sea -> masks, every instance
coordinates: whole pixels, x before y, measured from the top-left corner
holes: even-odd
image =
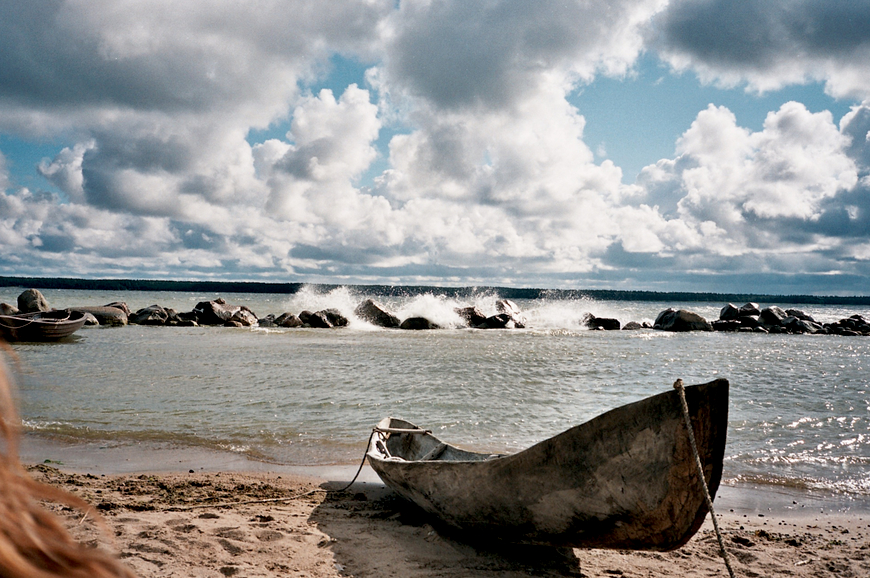
[[[525,329],[482,330],[466,328],[453,310],[470,304],[491,315],[500,296],[494,291],[472,292],[461,298],[432,291],[401,296],[369,295],[364,288],[307,286],[292,294],[43,290],[51,306],[57,308],[125,301],[132,310],[155,304],[190,312],[197,302],[223,297],[228,303],[248,306],[257,316],[336,308],[351,321],[342,328],[87,327],[60,343],[11,345],[17,360],[6,358],[17,382],[20,411],[26,434],[64,443],[103,443],[130,447],[197,448],[240,455],[266,464],[291,465],[358,464],[373,426],[385,416],[401,417],[432,431],[445,441],[474,451],[515,452],[625,403],[670,390],[677,377],[692,385],[723,377],[731,382],[727,439],[723,483],[806,490],[867,500],[870,495],[870,338],[827,335],[788,335],[745,333],[586,330],[581,323],[584,314],[649,323],[666,307],[689,309],[712,321],[726,303],[613,301],[557,298],[515,301],[527,319]],[[372,296],[401,318],[423,315],[443,328],[419,331],[377,328],[353,316],[357,304]],[[830,322],[856,314],[870,316],[867,306],[764,304],[800,308],[819,321]],[[22,288],[0,287],[0,301],[14,304]]]

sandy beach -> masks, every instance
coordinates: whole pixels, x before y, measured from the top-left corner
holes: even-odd
[[[342,484],[317,475],[301,475],[284,471],[213,471],[203,467],[175,473],[92,473],[42,462],[28,467],[35,478],[82,496],[104,518],[109,531],[101,533],[92,512],[86,514],[50,504],[80,541],[114,552],[142,577],[188,576],[193,577],[250,576],[411,578],[492,576],[685,577],[728,576],[709,517],[701,531],[683,548],[665,553],[583,550],[564,551],[538,547],[501,548],[464,542],[444,531],[371,478],[370,470],[349,491],[335,492]],[[862,577],[870,575],[870,517],[865,509],[837,509],[835,503],[802,502],[796,496],[723,488],[716,503],[718,520],[735,574],[744,577]],[[340,472],[349,480],[355,468],[348,466]]]

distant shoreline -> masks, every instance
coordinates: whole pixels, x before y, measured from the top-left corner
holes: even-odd
[[[0,287],[17,287],[41,289],[119,291],[238,293],[265,294],[294,294],[306,286],[319,288],[326,291],[341,287],[356,289],[378,296],[410,296],[428,293],[437,293],[452,297],[468,296],[488,292],[497,293],[500,297],[510,299],[574,299],[589,298],[608,301],[685,302],[744,302],[834,305],[870,305],[870,296],[779,295],[750,293],[676,292],[588,289],[552,289],[487,286],[448,287],[438,286],[326,284],[290,282],[194,281],[125,279],[92,279],[37,277],[0,277]]]

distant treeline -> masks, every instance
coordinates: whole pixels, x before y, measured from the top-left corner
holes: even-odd
[[[490,292],[509,299],[573,299],[590,298],[598,300],[629,301],[743,303],[747,302],[834,305],[870,305],[870,296],[841,296],[785,295],[694,292],[630,291],[618,290],[579,290],[498,287],[492,286],[457,287],[366,285],[341,285],[298,283],[247,282],[223,281],[186,281],[119,279],[87,279],[20,277],[0,277],[0,287],[15,287],[44,289],[159,292],[166,291],[208,293],[258,293],[293,294],[306,285],[326,292],[344,286],[368,295],[385,296],[409,296],[431,293],[460,298]]]

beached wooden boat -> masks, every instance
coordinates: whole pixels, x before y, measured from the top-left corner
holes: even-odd
[[[61,310],[14,315],[0,315],[0,336],[7,341],[34,342],[56,341],[69,336],[82,327],[86,320],[85,314],[79,311]]]
[[[475,538],[566,547],[626,549],[667,551],[684,545],[703,523],[708,510],[693,456],[678,391],[673,390],[614,409],[514,455],[493,455],[468,452],[445,443],[407,421],[393,418],[382,419],[372,436],[367,453],[370,464],[388,487],[455,529]],[[724,378],[684,389],[707,485],[713,497],[719,486],[726,438],[729,383]]]

